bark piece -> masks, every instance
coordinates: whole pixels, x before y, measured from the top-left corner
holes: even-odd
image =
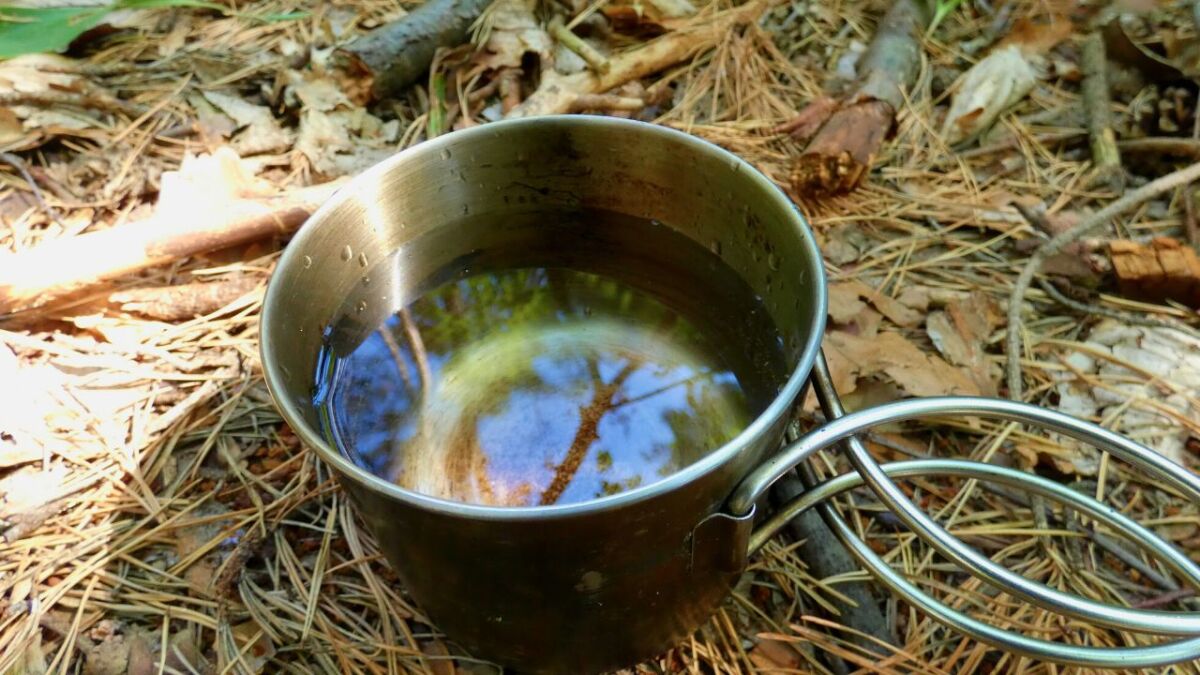
[[[1177,240],[1161,236],[1147,245],[1131,241],[1114,241],[1110,243],[1109,251],[1120,290],[1124,295],[1154,302],[1173,300],[1184,303],[1192,307],[1200,307],[1200,258],[1192,248]]]
[[[412,83],[424,75],[438,47],[456,46],[465,42],[470,27],[492,0],[431,0],[399,20],[389,23],[353,40],[336,53],[339,77],[348,95],[358,104],[363,104],[374,98],[382,98]]]
[[[854,91],[821,127],[794,166],[791,176],[792,187],[800,194],[840,193],[849,191],[862,182],[883,142],[893,129],[896,115],[904,100],[903,88],[910,85],[919,67],[921,34],[929,19],[928,10],[920,0],[897,0],[880,23],[872,43],[862,60],[859,83]]]

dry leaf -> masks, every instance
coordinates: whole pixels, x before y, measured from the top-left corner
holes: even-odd
[[[863,337],[840,331],[830,331],[826,336],[824,347],[834,381],[839,393],[848,394],[858,390],[860,379],[879,376],[885,376],[905,393],[911,396],[968,395],[981,395],[978,386],[966,372],[947,363],[939,357],[928,354],[898,333],[884,331],[873,337]]]
[[[291,134],[281,127],[267,107],[250,104],[239,97],[214,91],[204,91],[203,94],[206,99],[236,122],[240,130],[233,139],[233,147],[242,156],[283,151],[290,147],[292,142]]]
[[[934,345],[950,364],[967,369],[981,392],[988,396],[996,396],[997,368],[987,359],[984,348],[986,340],[998,324],[1000,317],[997,309],[987,296],[981,293],[974,293],[965,300],[955,300],[948,304],[946,310],[933,312],[926,318],[926,330]]]
[[[525,55],[529,53],[537,54],[545,65],[552,63],[554,42],[543,28],[535,13],[537,0],[498,0],[485,14],[491,28],[482,50],[475,56],[475,61],[493,70],[504,68],[519,68]]]
[[[315,170],[326,177],[332,177],[356,173],[383,160],[396,152],[395,142],[399,135],[399,122],[395,120],[384,122],[351,102],[339,87],[329,78],[292,73],[285,95],[303,104],[298,137],[294,148],[306,156]]]
[[[207,545],[221,534],[230,521],[222,519],[215,519],[175,530],[175,547],[178,557],[183,560]],[[193,591],[205,594],[212,592],[214,575],[229,547],[218,546],[190,564],[184,571],[183,576]],[[195,511],[196,517],[226,514],[229,510],[219,502],[210,501]]]
[[[256,673],[262,672],[268,661],[276,654],[276,649],[267,632],[263,630],[255,621],[249,620],[232,627],[232,631],[241,657],[241,662],[251,672]],[[240,668],[235,672],[245,672],[246,668]],[[255,640],[253,644],[248,646],[251,640]]]
[[[797,672],[804,662],[801,656],[792,646],[779,641],[763,639],[749,651],[748,656],[751,662],[759,672],[769,673],[774,672]]]
[[[995,50],[961,76],[953,87],[955,93],[942,130],[942,135],[947,144],[954,145],[975,138],[993,124],[1002,113],[1025,97],[1033,88],[1038,78],[1038,73],[1029,58],[1019,46],[1010,44]]]
[[[829,315],[835,323],[848,323],[867,306],[858,299],[865,299],[896,325],[903,327],[915,326],[920,323],[922,315],[898,301],[858,281],[848,281],[831,284],[828,291],[829,299]]]
[[[453,661],[449,658],[450,654],[444,642],[436,640],[427,640],[420,643],[421,651],[426,655],[432,657],[428,660],[430,672],[434,675],[456,675],[457,669]]]

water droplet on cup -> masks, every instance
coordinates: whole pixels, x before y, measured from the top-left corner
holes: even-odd
[[[305,255],[303,258],[303,267],[306,269],[310,268],[312,264],[312,257]]]
[[[440,154],[441,158],[444,160],[449,160],[451,157],[451,152],[447,149],[443,149]]]
[[[358,304],[356,309],[360,313],[364,312],[367,308],[367,303],[365,300],[361,300]]]
[[[341,252],[341,258],[343,262],[349,261],[352,257],[352,250],[349,245],[345,245]]]
[[[722,246],[720,241],[714,239],[710,244],[710,249],[712,253],[719,256],[722,250]]]
[[[767,261],[768,265],[771,270],[779,270],[780,262],[779,257],[774,253],[772,252],[767,255]]]
[[[361,267],[367,267],[368,263],[368,259],[365,253],[360,253],[358,257],[358,261]]]

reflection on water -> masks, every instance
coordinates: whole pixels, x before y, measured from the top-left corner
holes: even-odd
[[[515,506],[580,502],[651,483],[691,463],[735,436],[754,414],[737,377],[697,325],[650,294],[613,278],[564,269],[524,268],[468,276],[437,287],[382,324],[350,354],[340,359],[323,401],[336,441],[351,458],[372,472],[415,491],[456,501]]]

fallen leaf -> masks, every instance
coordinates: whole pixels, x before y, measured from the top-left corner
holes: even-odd
[[[867,306],[858,299],[864,299],[895,324],[902,327],[908,327],[918,325],[922,319],[922,315],[897,300],[859,281],[836,282],[829,286],[829,316],[837,323],[847,323]]]
[[[450,658],[450,653],[444,642],[434,639],[420,642],[421,651],[426,655],[432,657],[428,660],[430,672],[434,675],[456,675],[457,669],[454,662]]]
[[[485,16],[490,29],[483,47],[475,57],[475,62],[495,71],[504,68],[519,68],[526,54],[530,53],[538,55],[548,65],[553,57],[554,42],[542,26],[536,15],[537,0],[498,0],[487,11]]]
[[[949,364],[937,356],[925,353],[918,346],[896,332],[882,332],[872,337],[863,337],[836,330],[827,333],[824,346],[835,385],[840,393],[849,394],[858,388],[860,379],[883,376],[893,382],[905,393],[911,396],[968,395],[981,395],[978,386],[966,372]]]
[[[242,156],[284,151],[292,145],[292,135],[282,128],[272,114],[269,108],[252,104],[236,96],[215,91],[204,91],[203,95],[211,103],[235,121],[240,129],[233,139],[233,148]]]
[[[997,309],[987,296],[981,293],[974,293],[965,300],[949,302],[945,311],[935,311],[926,317],[926,331],[934,345],[950,364],[967,369],[982,394],[994,397],[997,392],[996,383],[998,375],[997,368],[987,359],[983,344],[998,324],[1000,318]]]
[[[224,519],[215,519],[178,529],[175,535],[175,549],[180,560],[188,559],[194,553],[206,547],[223,532],[229,521]],[[204,555],[190,563],[183,571],[183,576],[193,591],[205,594],[212,592],[214,576],[223,558],[231,548],[223,543],[208,550]],[[221,515],[228,512],[227,508],[218,502],[211,501],[194,511],[196,517]]]
[[[384,122],[353,103],[331,79],[312,75],[293,74],[289,82],[286,95],[301,102],[303,106],[295,149],[304,154],[318,173],[328,177],[357,173],[395,153],[394,143],[400,134],[398,120]]]
[[[797,672],[804,662],[800,654],[790,645],[774,640],[762,639],[747,653],[751,662],[759,672]]]
[[[253,619],[236,625],[231,628],[241,657],[242,668],[238,668],[235,672],[247,672],[260,673],[276,652],[275,647],[268,634]]]
[[[942,136],[947,144],[955,145],[974,138],[991,127],[1001,114],[1025,97],[1033,88],[1039,76],[1029,56],[1017,45],[1012,44],[998,48],[962,75],[952,87],[954,91],[953,99],[942,128]]]

